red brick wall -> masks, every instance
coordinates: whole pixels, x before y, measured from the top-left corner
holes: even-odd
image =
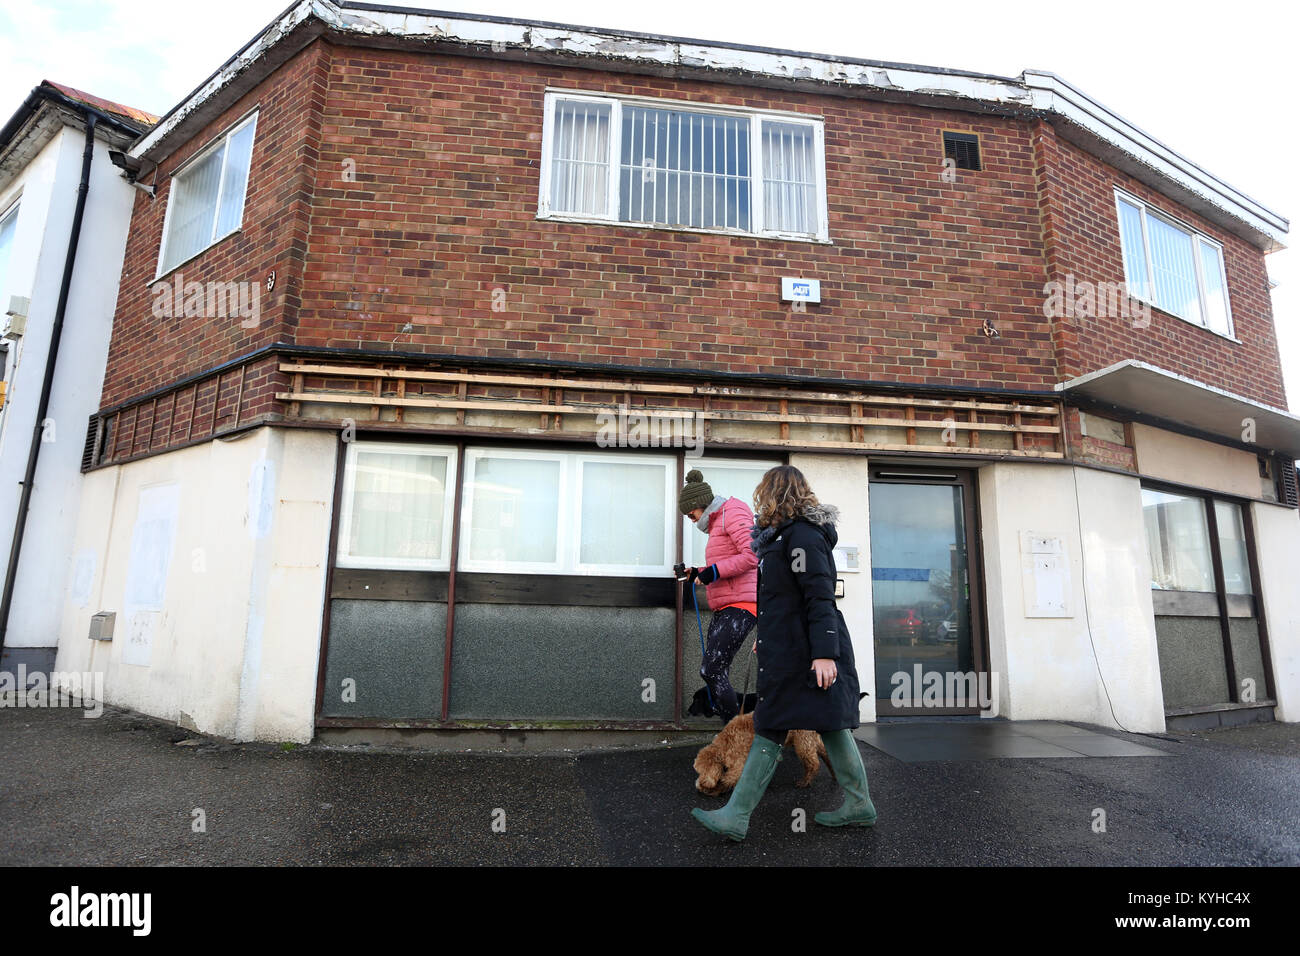
[[[432,350],[480,356],[543,358],[706,370],[751,371],[1040,389],[1054,381],[1052,345],[1039,300],[1045,279],[1028,127],[1010,120],[806,95],[452,57],[338,49],[331,73],[321,160],[323,173],[355,158],[358,182],[318,182],[298,344]],[[536,220],[544,90],[549,85],[824,114],[832,245]],[[941,181],[943,128],[971,129],[983,136],[986,171]],[[780,302],[779,279],[792,274],[822,279],[822,303],[797,316]],[[1002,337],[990,340],[979,332],[984,317],[994,318]],[[492,289],[505,289],[505,312],[491,311]]]
[[[1125,279],[1113,189],[1120,187],[1223,244],[1231,311],[1237,343],[1154,308],[1147,326],[1119,316],[1057,319],[1055,333],[1061,377],[1067,378],[1133,358],[1284,408],[1286,403],[1263,255],[1254,247],[1056,136],[1051,126],[1039,122],[1034,135],[1040,161],[1040,200],[1043,207],[1049,271],[1058,282],[1071,273],[1077,281],[1121,283]]]
[[[1142,334],[1054,323],[1043,315],[1044,284],[1060,272],[1123,278],[1109,181],[1157,198],[1051,136],[1051,128],[1010,119],[835,97],[469,58],[330,46],[318,41],[166,161],[166,174],[256,102],[262,104],[244,230],[183,268],[187,278],[256,278],[275,267],[282,283],[258,330],[176,323],[165,329],[147,318],[167,188],[137,202],[105,391],[105,405],[278,339],[299,344],[718,371],[783,373],[923,384],[1042,389],[1069,375],[1133,356],[1269,401],[1281,393],[1261,257],[1238,239],[1205,229],[1226,244],[1233,313],[1245,348],[1160,314]],[[536,220],[544,92],[547,85],[822,114],[825,118],[831,245]],[[979,132],[985,169],[942,181],[942,129]],[[821,278],[822,302],[797,315],[779,301],[780,276]],[[989,340],[979,330],[988,317],[1002,334]],[[492,291],[503,289],[505,311],[492,311]],[[1040,167],[1044,157],[1060,157],[1060,170]]]
[[[106,407],[213,367],[255,348],[290,337],[300,302],[302,262],[306,251],[312,188],[319,145],[319,124],[328,64],[328,49],[320,43],[303,51],[171,155],[147,181],[156,185],[156,199],[138,194],[127,244],[101,404]],[[242,228],[154,282],[173,172],[254,108],[259,109]],[[240,317],[154,317],[155,287],[163,282],[171,286],[178,273],[184,282],[251,282],[260,284],[260,319],[255,327],[244,328]],[[267,291],[265,281],[271,271],[277,272],[273,290]]]

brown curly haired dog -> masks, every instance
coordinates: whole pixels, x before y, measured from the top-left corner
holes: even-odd
[[[727,723],[710,744],[700,750],[693,764],[698,776],[695,786],[698,791],[715,797],[733,789],[740,777],[754,737],[753,715],[749,713],[737,716]],[[790,730],[784,742],[784,746],[792,746],[805,771],[803,778],[797,783],[797,787],[808,787],[819,768],[819,758],[826,763],[828,771],[835,780],[820,734],[809,730]]]

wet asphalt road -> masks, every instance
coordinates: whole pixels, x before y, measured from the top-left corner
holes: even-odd
[[[691,806],[718,807],[724,801],[695,794],[692,763],[697,743],[644,750],[545,755],[376,752],[215,743],[147,717],[111,710],[92,720],[73,710],[20,710],[0,708],[0,863],[8,865],[212,865],[664,864],[1037,865],[1300,865],[1300,725],[1277,724],[1157,737],[1114,734],[1175,755],[1171,758],[1008,759],[906,764],[863,744],[862,749],[880,819],[874,830],[834,831],[812,825],[812,813],[838,805],[841,793],[823,769],[808,790],[795,789],[797,761],[787,752],[742,845],[715,838],[689,819]],[[1106,811],[1106,832],[1093,832],[1094,809]],[[807,832],[792,830],[797,808],[807,812]],[[194,832],[195,810],[202,810],[206,832]]]

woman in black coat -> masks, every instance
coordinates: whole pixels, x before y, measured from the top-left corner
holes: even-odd
[[[878,817],[869,795],[866,774],[852,730],[858,726],[859,685],[848,628],[834,601],[835,568],[832,550],[839,537],[834,526],[839,510],[819,503],[801,472],[792,466],[779,466],[766,472],[754,494],[755,527],[751,545],[758,557],[758,701],[754,713],[755,736],[741,777],[727,805],[717,811],[692,810],[692,815],[709,829],[739,842],[746,835],[750,816],[766,788],[781,757],[782,742],[789,729],[812,729],[821,733],[831,768],[847,796],[838,810],[815,814],[814,821],[825,826],[872,826]]]

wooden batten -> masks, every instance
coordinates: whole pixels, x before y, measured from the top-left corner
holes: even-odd
[[[371,421],[385,421],[383,409],[393,408],[392,422],[427,429],[429,424],[410,421],[413,410],[454,412],[457,429],[467,428],[467,413],[536,413],[540,431],[561,431],[578,439],[596,436],[597,429],[586,430],[584,419],[605,413],[634,412],[654,419],[697,424],[711,443],[755,446],[893,451],[959,450],[989,456],[1060,457],[1061,406],[1008,401],[949,399],[812,389],[683,384],[542,374],[472,371],[465,369],[415,369],[286,360],[279,369],[290,376],[292,391],[276,393],[277,400],[286,402],[290,418],[320,419],[303,411],[313,406],[369,406]],[[918,430],[965,433],[965,442],[920,440]],[[475,425],[475,432],[526,434],[533,430],[519,425]],[[720,427],[728,424],[770,426],[767,435],[745,430],[743,438]],[[847,426],[849,440],[829,440],[817,426]],[[867,440],[867,427],[885,431],[871,437],[888,439],[894,431],[899,441]],[[981,434],[1010,436],[985,447]],[[578,418],[565,428],[566,416]],[[807,437],[792,433],[799,426]],[[848,413],[835,413],[838,404]],[[1051,435],[1050,450],[1043,440]]]

